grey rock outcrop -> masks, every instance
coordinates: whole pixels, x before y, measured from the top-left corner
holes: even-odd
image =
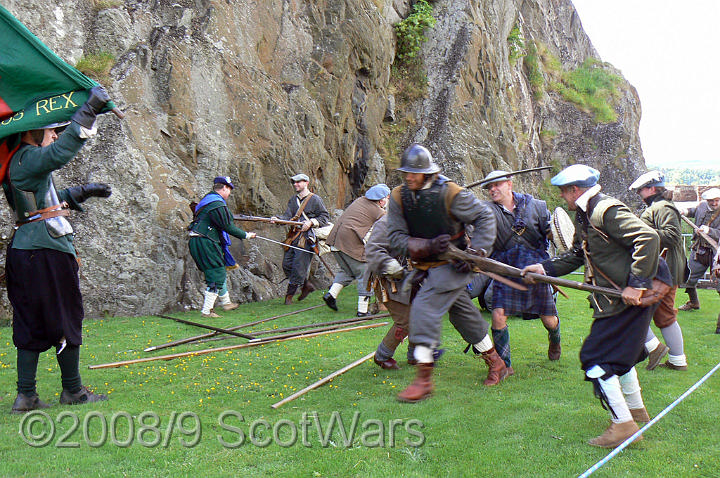
[[[71,65],[90,53],[108,52],[115,60],[105,85],[126,116],[123,121],[106,114],[99,120],[100,134],[89,142],[76,160],[55,175],[58,187],[93,181],[109,182],[114,194],[106,200],[90,199],[86,212],[71,218],[82,263],[81,280],[87,315],[138,315],[199,307],[203,282],[188,252],[185,228],[191,216],[188,203],[205,195],[215,175],[230,175],[238,186],[228,202],[234,212],[268,216],[282,212],[292,191],[287,177],[299,171],[307,173],[330,211],[342,208],[375,182],[398,183],[398,176],[390,173],[403,147],[413,140],[426,143],[450,177],[462,184],[477,180],[494,168],[512,169],[583,162],[601,169],[606,190],[621,195],[626,191],[625,179],[644,169],[638,131],[640,104],[635,90],[625,83],[615,106],[619,120],[602,125],[550,89],[537,99],[522,63],[509,61],[508,34],[517,25],[526,41],[543,45],[569,70],[596,54],[569,0],[439,0],[432,2],[437,22],[421,52],[429,85],[423,98],[400,109],[393,94],[391,69],[395,54],[393,24],[410,14],[410,0],[363,0],[303,1],[131,0],[95,3],[108,6],[98,11],[84,8],[88,2],[58,0],[50,10],[42,0],[0,0],[6,8]],[[235,241],[233,249],[241,268],[228,274],[233,298],[242,301],[266,299],[282,294],[281,248],[261,241]],[[404,113],[413,119],[393,148],[387,147],[394,120]],[[283,230],[272,226],[243,223],[264,236],[282,240]],[[542,182],[541,176],[519,178],[521,186],[530,188]],[[321,266],[313,278],[320,285],[328,283]],[[1,315],[11,314],[5,296],[0,301]],[[13,222],[7,209],[1,208],[5,225]]]

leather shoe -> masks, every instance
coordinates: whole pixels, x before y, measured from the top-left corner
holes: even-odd
[[[665,344],[659,343],[649,354],[648,360],[648,364],[646,367],[647,370],[654,370],[660,363],[664,356],[668,353],[670,349]]]
[[[370,312],[369,311],[367,312],[357,312],[356,316],[359,317],[366,317],[374,315]]]
[[[335,297],[334,297],[328,292],[323,295],[323,299],[328,307],[336,311],[338,311],[338,309]]]
[[[388,370],[396,370],[400,369],[400,368],[396,361],[392,358],[389,359],[385,361],[381,361],[374,357],[373,359],[375,363],[383,369]]]
[[[220,318],[222,317],[213,311],[215,310],[211,310],[210,313],[206,314],[205,313],[201,313],[201,316],[204,318]]]
[[[683,366],[673,364],[668,361],[667,361],[663,363],[658,366],[663,367],[671,370],[682,371],[686,371],[687,369],[687,365],[683,365]]]
[[[23,413],[34,410],[39,409],[49,408],[50,405],[40,400],[38,395],[28,396],[22,393],[18,393],[17,398],[16,398],[12,407],[12,414],[18,414]]]
[[[700,308],[700,304],[696,302],[691,301],[687,301],[685,304],[680,307],[679,306],[679,310],[684,311],[699,310]]]
[[[106,395],[96,394],[90,391],[86,386],[82,386],[80,390],[74,393],[72,393],[65,389],[61,392],[60,401],[61,404],[80,404],[105,401],[109,398]]]

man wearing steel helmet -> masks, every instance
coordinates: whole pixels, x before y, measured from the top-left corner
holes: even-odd
[[[204,293],[204,299],[201,313],[202,317],[211,318],[221,317],[213,311],[215,300],[219,298],[221,307],[227,311],[236,309],[238,305],[230,300],[227,284],[227,268],[237,267],[229,249],[231,235],[240,239],[250,239],[255,237],[255,233],[246,231],[234,225],[233,218],[226,201],[234,188],[230,178],[225,176],[219,176],[213,180],[213,191],[205,195],[194,208],[193,220],[189,227],[189,250],[197,266],[203,273],[207,287]]]
[[[686,263],[681,227],[680,213],[672,200],[672,193],[665,189],[664,175],[658,171],[650,171],[637,178],[629,187],[629,191],[635,191],[643,200],[647,206],[640,217],[646,224],[654,229],[659,234],[661,255],[665,258],[672,276],[672,287],[660,302],[653,314],[653,321],[660,330],[667,345],[661,343],[649,327],[645,345],[646,349],[649,354],[647,369],[652,370],[659,365],[675,370],[687,370],[687,361],[684,351],[684,343],[682,331],[677,320],[677,309],[675,309],[675,297],[678,285],[683,279]],[[663,364],[659,363],[669,351],[668,360]]]
[[[108,184],[94,183],[56,191],[51,172],[61,168],[75,157],[88,138],[96,134],[95,119],[109,100],[107,92],[101,87],[94,87],[87,101],[74,114],[66,130],[58,136],[57,128],[65,125],[54,124],[42,129],[27,131],[21,134],[19,147],[10,160],[8,177],[4,178],[3,185],[8,201],[16,216],[16,231],[8,247],[6,265],[8,297],[13,307],[13,340],[17,350],[18,395],[12,407],[13,413],[21,413],[49,406],[39,399],[36,390],[36,376],[39,354],[54,346],[61,374],[62,388],[60,404],[78,404],[106,400],[107,396],[95,394],[82,384],[79,369],[79,360],[84,312],[79,285],[78,266],[73,240],[73,230],[66,218],[70,209],[82,211],[81,203],[90,197],[108,197],[112,193]]]
[[[530,195],[513,191],[513,184],[508,172],[498,170],[488,174],[484,181],[484,186],[491,198],[487,203],[494,214],[497,222],[497,234],[493,247],[492,258],[509,265],[520,268],[549,258],[547,251],[551,217],[545,202],[534,198]],[[528,291],[517,290],[497,281],[493,281],[491,310],[492,314],[492,337],[496,349],[505,362],[510,374],[514,373],[511,364],[510,344],[507,317],[513,315],[540,317],[542,322],[548,333],[548,359],[559,360],[561,355],[560,325],[551,287],[547,284],[537,284],[530,286]]]
[[[700,305],[696,289],[697,283],[704,275],[711,263],[714,251],[708,242],[698,233],[694,231],[691,247],[691,254],[688,261],[689,275],[686,282],[686,292],[689,297],[687,303],[680,307],[680,310],[687,311],[699,309]],[[717,242],[720,241],[720,188],[710,188],[701,195],[703,200],[695,207],[680,211],[686,216],[694,218],[699,229]],[[720,333],[720,315],[717,329],[716,333]],[[720,281],[716,289],[720,294]]]
[[[474,231],[471,244],[475,251],[490,251],[495,237],[495,220],[492,212],[469,191],[459,186],[440,174],[440,167],[434,163],[430,151],[418,144],[413,144],[404,151],[399,171],[405,173],[403,184],[392,191],[388,212],[388,241],[392,250],[409,257],[416,271],[425,278],[410,308],[409,341],[415,345],[414,356],[417,362],[417,375],[413,383],[398,395],[398,400],[405,402],[416,402],[427,398],[432,392],[433,353],[440,343],[442,316],[449,312],[450,321],[475,353],[482,356],[490,369],[484,385],[496,385],[507,376],[507,368],[495,350],[488,334],[488,324],[474,305],[466,287],[472,277],[469,263],[443,260],[441,256],[451,244],[466,250],[465,225],[473,225]]]
[[[621,298],[607,296],[594,293],[588,297],[594,311],[591,329],[581,348],[580,359],[586,380],[593,383],[595,394],[611,415],[611,425],[603,434],[589,441],[590,445],[613,449],[640,429],[635,421],[650,421],[642,398],[635,365],[647,357],[644,342],[651,318],[652,307],[641,307],[643,294],[649,289],[658,269],[659,255],[659,238],[656,232],[633,214],[628,207],[618,200],[600,193],[599,171],[579,163],[566,168],[551,179],[551,184],[559,187],[561,196],[567,203],[570,210],[575,212],[575,232],[572,249],[562,254],[538,264],[526,266],[523,271],[561,277],[585,264],[586,279],[599,286],[622,289]]]

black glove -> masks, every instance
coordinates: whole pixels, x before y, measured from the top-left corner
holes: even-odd
[[[447,251],[450,241],[450,236],[446,234],[442,234],[432,239],[428,239],[411,237],[408,240],[408,253],[413,260],[421,259]]]
[[[472,267],[470,263],[460,260],[452,260],[452,263],[456,271],[460,273],[466,274],[471,272],[472,271]]]
[[[112,193],[110,185],[103,183],[90,183],[85,185],[70,187],[67,190],[70,195],[77,203],[81,203],[90,197],[109,197]]]
[[[95,86],[90,91],[90,95],[87,101],[73,114],[72,119],[75,122],[88,129],[91,129],[95,123],[96,117],[110,99],[106,90],[101,86]]]

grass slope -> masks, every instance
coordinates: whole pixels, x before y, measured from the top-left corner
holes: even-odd
[[[141,349],[204,331],[155,317],[119,318],[86,321],[81,370],[85,384],[111,397],[107,402],[78,407],[58,405],[61,378],[52,352],[41,354],[37,386],[41,398],[54,405],[46,411],[56,430],[47,447],[30,447],[18,433],[24,417],[8,413],[15,396],[15,355],[10,327],[0,328],[0,432],[0,476],[65,476],[82,473],[87,476],[371,476],[447,476],[544,477],[577,476],[608,453],[585,443],[605,429],[608,418],[579,369],[578,351],[591,322],[584,292],[570,291],[572,300],[559,299],[564,353],[559,363],[546,360],[547,335],[540,321],[510,320],[514,375],[499,386],[488,388],[481,386],[487,370],[483,362],[461,352],[465,345],[448,322],[444,321],[443,347],[447,350],[434,373],[436,388],[433,398],[417,404],[399,404],[394,396],[414,378],[414,370],[405,364],[406,345],[401,345],[396,356],[404,368],[387,373],[369,361],[275,411],[270,405],[374,350],[387,327],[111,369],[87,370],[84,366],[150,356]],[[719,476],[720,448],[716,438],[720,412],[720,377],[715,375],[646,433],[645,440],[624,451],[593,475],[598,477]],[[683,393],[720,361],[720,335],[713,334],[720,300],[715,292],[700,291],[702,310],[680,313],[689,363],[688,372],[638,369],[647,409],[654,416]],[[325,307],[257,326],[256,330],[352,317],[356,300],[353,289],[343,291],[338,314]],[[287,312],[289,308],[276,300],[245,305],[212,321],[214,326],[227,327]],[[178,346],[155,354],[171,353],[241,343],[245,340],[235,338],[204,344]],[[296,310],[323,302],[319,291],[295,306]],[[348,429],[356,418],[356,433],[345,440],[338,420]],[[201,321],[197,312],[176,315],[190,320]],[[40,435],[40,422],[32,430]]]

